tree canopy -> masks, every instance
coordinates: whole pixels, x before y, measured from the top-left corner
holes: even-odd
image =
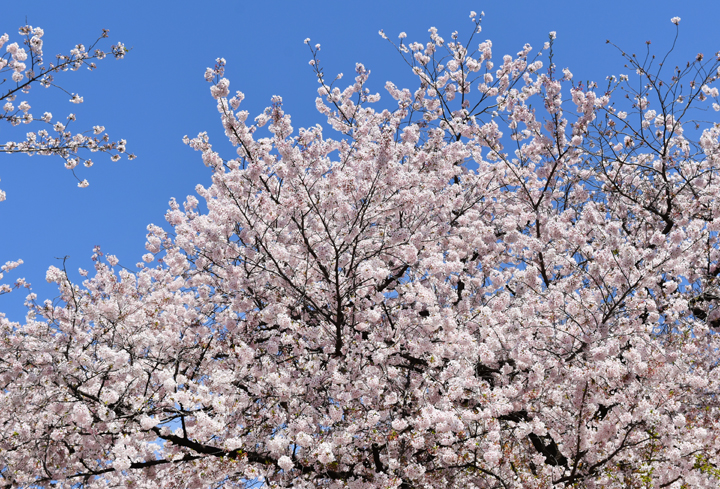
[[[57,283],[61,294],[55,302],[29,297],[30,316],[23,324],[0,318],[0,467],[0,485],[27,487],[285,487],[380,488],[717,487],[720,477],[718,385],[720,178],[720,124],[699,120],[717,112],[720,55],[702,56],[675,68],[649,55],[644,59],[620,51],[631,74],[609,78],[604,85],[576,82],[571,71],[553,65],[553,32],[539,54],[530,46],[494,62],[491,40],[477,40],[481,17],[471,14],[474,31],[466,40],[454,32],[447,40],[431,28],[429,42],[393,43],[418,79],[412,90],[385,84],[393,107],[367,88],[369,71],[360,63],[350,84],[326,78],[318,60],[319,45],[310,48],[319,85],[316,107],[326,124],[295,131],[279,97],[253,121],[241,107],[244,94],[230,91],[223,58],[205,72],[225,133],[238,153],[224,156],[214,150],[206,133],[186,139],[212,173],[212,184],[180,203],[172,200],[166,218],[170,228],[148,226],[147,251],[135,272],[120,267],[117,258],[95,248],[95,269],[81,285],[71,282],[65,269],[50,267],[46,280]]]

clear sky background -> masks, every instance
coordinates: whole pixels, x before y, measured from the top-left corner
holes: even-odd
[[[551,30],[556,32],[555,61],[559,68],[569,67],[577,80],[603,81],[608,75],[628,72],[619,53],[605,42],[608,38],[628,52],[644,55],[648,39],[654,54],[665,55],[676,32],[669,18],[681,16],[679,40],[672,63],[693,59],[699,51],[709,56],[720,50],[720,2],[610,0],[584,2],[570,0],[434,1],[337,1],[333,2],[216,0],[205,5],[199,1],[126,0],[122,2],[71,1],[3,1],[0,34],[7,32],[13,41],[21,41],[16,28],[27,23],[44,28],[44,52],[48,60],[80,43],[91,45],[105,27],[110,30],[109,44],[121,41],[132,50],[124,60],[104,59],[95,71],[61,73],[55,80],[65,89],[85,97],[82,105],[69,104],[67,96],[59,90],[35,88],[27,98],[37,116],[48,110],[60,121],[72,111],[77,115],[76,130],[104,124],[112,139],[124,138],[137,160],[112,162],[105,155],[94,155],[95,167],[79,168],[78,175],[89,180],[91,186],[82,190],[59,158],[0,154],[0,186],[8,195],[0,205],[0,262],[22,258],[26,263],[6,276],[5,282],[24,276],[41,299],[54,298],[57,290],[44,281],[47,266],[60,266],[65,255],[71,276],[79,282],[78,267],[93,270],[90,258],[94,245],[119,257],[121,264],[132,270],[143,253],[147,224],[165,224],[164,217],[171,196],[181,202],[200,183],[208,187],[211,175],[198,154],[182,143],[182,137],[206,131],[225,159],[236,155],[225,141],[215,105],[202,74],[219,57],[225,57],[231,92],[239,89],[247,95],[242,107],[254,117],[268,105],[272,95],[281,95],[295,128],[326,122],[314,109],[317,82],[308,64],[311,54],[303,39],[322,44],[320,60],[329,79],[343,71],[349,84],[357,61],[371,69],[370,88],[383,96],[386,79],[414,90],[414,77],[392,46],[377,34],[382,28],[394,41],[402,30],[408,33],[407,42],[428,42],[427,28],[435,26],[446,40],[454,30],[470,35],[469,11],[486,12],[478,42],[491,38],[495,58],[517,53],[527,41],[539,51]],[[20,322],[24,316],[24,291],[0,296],[0,311]],[[28,126],[13,127],[0,125],[0,141],[24,139]]]

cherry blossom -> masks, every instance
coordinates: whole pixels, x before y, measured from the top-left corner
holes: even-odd
[[[23,325],[1,317],[0,484],[10,487],[207,487],[386,488],[717,487],[720,480],[719,382],[720,277],[720,130],[716,124],[691,120],[688,107],[706,109],[711,102],[720,59],[698,57],[662,83],[653,66],[628,55],[624,61],[638,76],[610,78],[607,88],[581,82],[524,46],[517,54],[494,59],[490,40],[477,41],[481,19],[472,13],[473,31],[468,41],[430,29],[430,41],[395,45],[418,79],[412,90],[387,83],[385,96],[370,93],[368,69],[358,63],[353,81],[343,88],[322,73],[317,47],[310,47],[319,84],[316,106],[325,125],[294,129],[278,95],[256,119],[242,109],[243,93],[232,96],[223,58],[205,73],[224,131],[237,153],[223,156],[214,150],[207,132],[185,140],[212,173],[212,184],[181,202],[170,200],[166,227],[148,225],[147,252],[133,272],[96,247],[94,272],[80,285],[71,282],[65,269],[51,266],[45,278],[60,288],[56,301],[29,299],[30,312]]]

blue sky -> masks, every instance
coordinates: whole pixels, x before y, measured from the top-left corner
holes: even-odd
[[[577,80],[603,81],[608,75],[628,72],[618,52],[604,42],[609,39],[627,51],[644,54],[649,39],[653,53],[661,55],[670,47],[675,30],[669,18],[681,16],[679,41],[673,60],[679,62],[720,50],[720,33],[715,26],[720,14],[720,2],[623,1],[607,0],[602,2],[505,0],[492,2],[466,1],[390,1],[334,2],[217,0],[203,6],[199,1],[128,1],[108,3],[76,0],[71,3],[54,1],[4,2],[0,28],[18,42],[17,28],[26,23],[44,28],[46,59],[69,51],[76,43],[91,44],[105,28],[110,30],[110,43],[121,41],[132,50],[124,60],[104,60],[95,72],[64,73],[56,78],[59,85],[84,97],[84,105],[69,104],[67,96],[59,90],[35,88],[27,98],[36,115],[50,110],[58,121],[72,111],[77,115],[76,130],[103,124],[113,139],[125,138],[137,160],[112,163],[108,157],[94,155],[95,167],[77,172],[91,184],[83,190],[58,158],[0,155],[0,188],[7,192],[7,201],[0,203],[0,262],[22,258],[26,264],[7,275],[7,280],[25,276],[41,299],[56,297],[56,290],[44,281],[47,266],[60,266],[62,256],[76,280],[78,267],[92,269],[90,257],[95,244],[120,258],[120,264],[133,269],[143,252],[147,224],[163,224],[169,198],[184,199],[198,183],[209,185],[211,175],[198,154],[182,143],[182,137],[207,130],[213,143],[230,159],[235,152],[225,143],[214,103],[202,73],[219,57],[226,58],[231,91],[240,90],[247,95],[242,107],[254,117],[269,105],[271,96],[280,94],[296,128],[324,122],[314,109],[317,83],[308,62],[311,57],[304,38],[323,44],[320,59],[328,77],[339,72],[352,75],[356,61],[371,69],[370,86],[383,95],[385,80],[415,89],[413,77],[395,50],[377,34],[381,28],[394,40],[402,30],[408,33],[407,41],[427,42],[427,29],[434,25],[446,39],[452,31],[470,34],[469,11],[486,12],[478,42],[491,38],[495,57],[518,52],[526,41],[539,50],[550,31],[556,31],[555,61],[559,68],[569,67]],[[0,310],[13,320],[22,320],[24,292],[0,296]],[[0,126],[0,141],[23,139],[28,127]]]

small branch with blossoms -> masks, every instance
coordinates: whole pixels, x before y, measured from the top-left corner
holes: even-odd
[[[103,30],[101,35],[89,48],[79,43],[67,55],[57,54],[55,63],[45,64],[43,57],[43,29],[26,25],[19,28],[19,34],[24,37],[21,46],[17,41],[9,44],[10,38],[7,33],[0,36],[0,48],[5,47],[5,53],[0,56],[0,76],[10,74],[9,78],[3,78],[0,82],[0,101],[5,102],[0,108],[0,122],[4,121],[14,126],[36,122],[47,124],[50,128],[27,132],[25,141],[10,141],[0,144],[0,153],[17,153],[60,156],[65,162],[65,167],[72,171],[78,182],[78,187],[88,187],[88,182],[75,174],[74,169],[81,161],[87,168],[93,165],[93,161],[80,155],[83,151],[109,153],[112,161],[117,161],[126,150],[126,140],[111,141],[103,126],[95,126],[92,131],[72,132],[67,129],[77,118],[71,113],[64,122],[54,122],[52,113],[44,112],[39,118],[32,114],[30,104],[25,100],[18,102],[17,98],[20,94],[27,95],[33,86],[39,85],[45,88],[56,87],[70,96],[69,102],[77,104],[83,103],[83,97],[76,93],[71,93],[55,83],[55,76],[61,72],[78,71],[82,66],[94,71],[97,61],[110,56],[121,60],[129,50],[120,42],[111,46],[108,52],[95,47],[108,36],[108,30]],[[0,201],[5,200],[6,194],[0,189]],[[133,160],[136,155],[128,154],[128,159]]]
[[[3,284],[5,283],[0,283],[0,295],[3,295],[21,287],[30,288],[30,284],[26,282],[24,278],[18,278],[13,285]],[[23,260],[21,259],[15,261],[7,261],[4,265],[0,266],[0,281],[4,278],[5,273],[7,273],[13,270],[23,264]]]

